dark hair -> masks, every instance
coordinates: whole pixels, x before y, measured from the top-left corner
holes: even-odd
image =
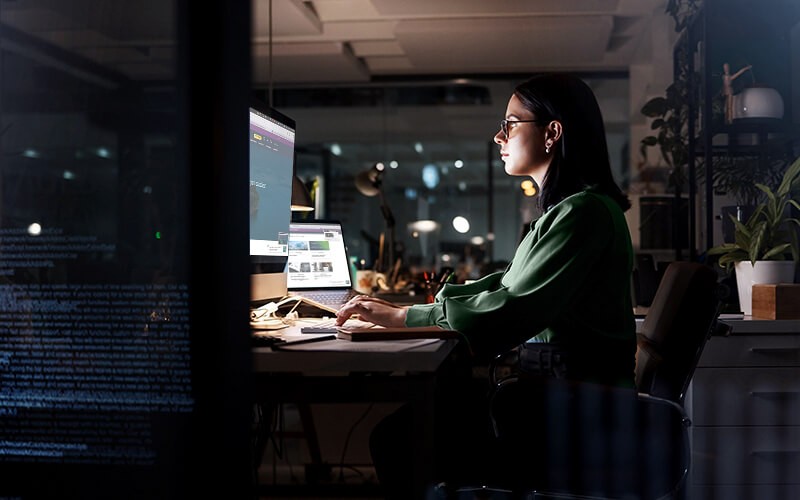
[[[625,212],[631,205],[628,198],[614,181],[611,170],[603,120],[595,95],[587,84],[577,77],[566,74],[545,74],[532,78],[516,87],[514,93],[524,106],[534,114],[538,120],[545,122],[556,120],[562,123],[562,134],[543,182],[539,199],[540,206],[546,209],[568,196],[588,188],[610,196]]]

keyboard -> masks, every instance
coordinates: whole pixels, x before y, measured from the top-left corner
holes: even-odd
[[[303,301],[311,305],[332,313],[336,313],[341,306],[359,293],[353,289],[347,290],[325,291],[314,291],[292,292],[289,294],[293,296],[301,297]]]
[[[313,325],[301,327],[301,333],[313,333],[317,334],[328,333],[337,333],[339,328],[370,328],[376,325],[372,323],[352,318],[348,318],[343,325],[337,327],[335,319],[330,319],[317,322]]]

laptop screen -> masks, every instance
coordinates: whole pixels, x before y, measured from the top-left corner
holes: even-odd
[[[287,279],[287,286],[288,290],[311,289],[322,289],[351,288],[351,279],[349,265],[341,224],[334,221],[311,221],[309,222],[291,222],[289,232]]]

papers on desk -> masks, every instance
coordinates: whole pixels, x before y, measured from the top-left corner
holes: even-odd
[[[434,343],[440,340],[435,338],[428,338],[426,339],[401,339],[389,341],[353,342],[342,340],[328,340],[319,342],[303,343],[292,345],[291,342],[280,347],[282,351],[326,351],[349,352],[394,352],[410,350]]]

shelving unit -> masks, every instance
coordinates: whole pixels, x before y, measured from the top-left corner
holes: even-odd
[[[794,0],[766,0],[756,3],[746,0],[705,0],[680,37],[674,49],[675,79],[682,78],[688,83],[688,194],[690,201],[690,258],[694,258],[697,245],[697,195],[702,194],[704,235],[703,251],[714,246],[715,197],[713,177],[716,160],[722,157],[751,156],[761,162],[768,161],[768,155],[785,154],[788,161],[800,152],[800,125],[793,122],[793,93],[800,83],[792,81],[792,61],[800,59],[800,54],[791,44],[791,30],[800,20],[800,4]],[[734,92],[738,93],[747,84],[753,82],[771,87],[779,92],[784,102],[784,115],[782,119],[741,119],[725,125],[722,96],[723,63],[729,63],[732,72],[749,64],[753,66],[750,77],[743,73],[734,82]],[[698,168],[709,165],[703,172],[702,193],[698,193],[694,182]]]

